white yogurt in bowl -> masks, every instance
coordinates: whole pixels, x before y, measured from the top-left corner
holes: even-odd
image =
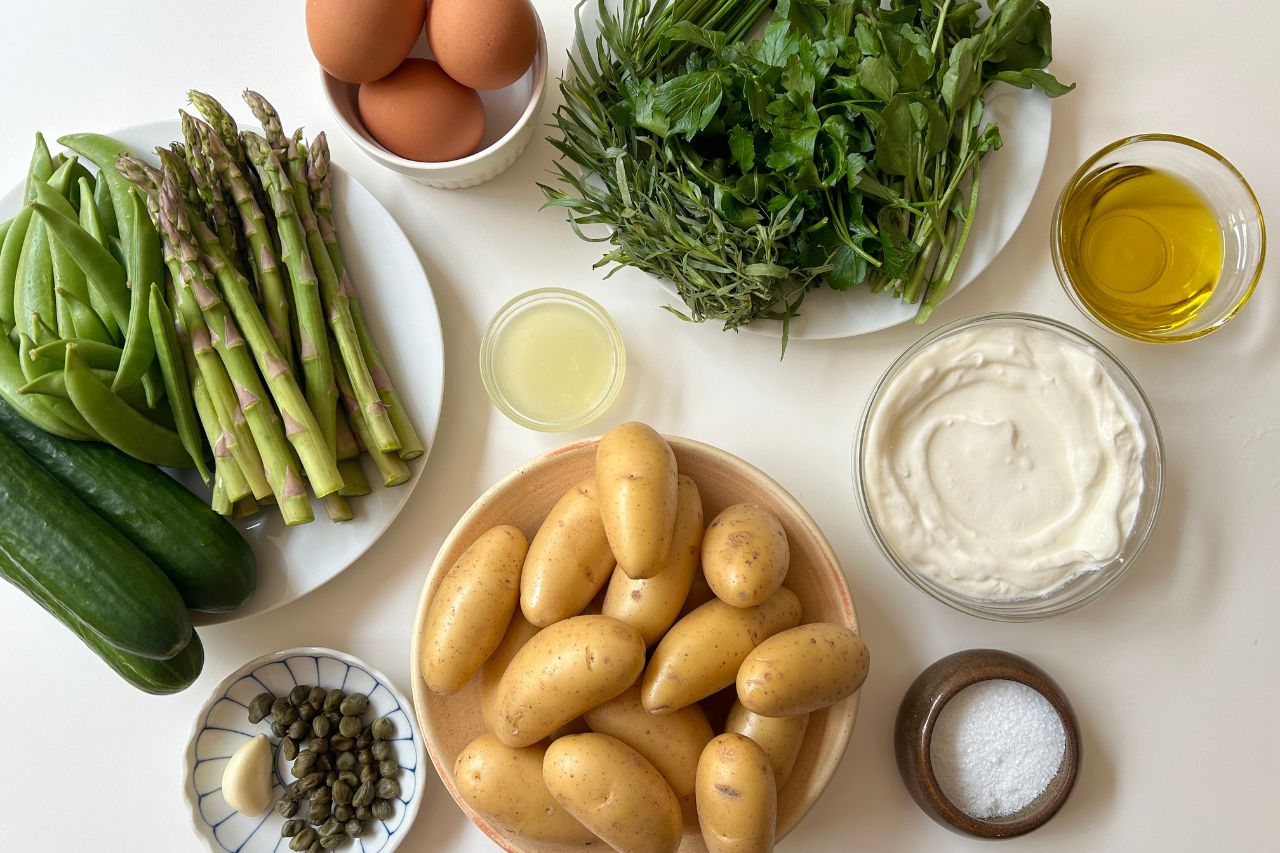
[[[1102,348],[1078,332],[1047,319],[1022,315],[986,315],[945,327],[912,347],[885,375],[868,406],[858,450],[857,471],[864,513],[882,549],[909,579],[959,609],[997,618],[1037,618],[1085,604],[1113,582],[1141,548],[1154,520],[1161,484],[1159,436],[1147,405],[1131,376]]]

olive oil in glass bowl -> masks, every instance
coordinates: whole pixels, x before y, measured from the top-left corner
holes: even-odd
[[[1052,248],[1057,274],[1076,305],[1102,326],[1133,339],[1152,342],[1175,342],[1198,338],[1220,327],[1245,305],[1257,284],[1265,254],[1265,226],[1255,196],[1241,174],[1219,154],[1195,141],[1176,136],[1151,134],[1126,138],[1105,147],[1082,165],[1063,191],[1054,214]]]

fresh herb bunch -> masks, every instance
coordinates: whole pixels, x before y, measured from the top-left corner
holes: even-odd
[[[576,52],[561,86],[564,102],[555,115],[558,175],[565,189],[542,186],[548,205],[566,208],[578,236],[613,244],[599,263],[634,266],[674,283],[693,320],[718,319],[730,330],[761,317],[784,321],[796,315],[807,288],[824,284],[841,291],[861,284],[919,306],[915,321],[923,323],[945,295],[963,251],[977,207],[982,156],[1001,145],[998,126],[983,123],[983,93],[997,80],[1057,96],[1071,90],[1044,70],[1051,60],[1050,11],[1040,0],[988,0],[988,10],[976,2],[873,0],[780,0],[760,39],[743,40],[768,4],[759,0],[630,0],[597,1],[600,36],[590,45],[581,26],[584,4],[579,4]],[[609,237],[589,238],[581,228],[606,224]]]

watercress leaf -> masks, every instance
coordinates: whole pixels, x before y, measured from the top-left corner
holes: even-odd
[[[874,25],[868,18],[860,16],[854,27],[854,34],[855,42],[860,52],[865,56],[879,55],[881,51],[881,45],[876,33]]]
[[[993,122],[984,127],[982,133],[979,138],[977,147],[980,152],[986,152],[1000,149],[1003,143],[998,124]]]
[[[1003,70],[1017,70],[1046,67],[1052,59],[1051,20],[1049,9],[1037,0],[1026,7],[1029,0],[1016,0],[1017,6],[1010,6],[1015,0],[1007,0],[996,12],[986,32],[984,50],[985,62],[993,72]],[[1007,6],[1011,7],[1006,16],[1010,18],[1021,12],[1021,17],[1007,22],[998,36],[994,34]]]
[[[951,51],[941,83],[941,94],[948,107],[954,112],[971,101],[978,93],[981,82],[978,69],[979,43],[975,37],[966,37],[956,42]]]
[[[887,59],[877,56],[870,56],[863,59],[858,65],[857,76],[858,84],[865,90],[881,100],[888,102],[897,94],[899,87],[897,76],[893,67]]]
[[[670,125],[669,133],[683,133],[688,140],[708,125],[719,107],[724,95],[724,83],[723,72],[718,70],[706,70],[687,73],[670,79],[656,87],[653,92],[653,109],[664,114]]]
[[[751,131],[739,125],[732,128],[729,133],[729,143],[732,156],[735,163],[743,174],[751,172],[754,167],[755,152],[754,137]]]
[[[932,98],[918,97],[911,102],[910,109],[913,121],[917,130],[923,133],[925,151],[931,155],[939,153],[946,147],[948,135],[948,124],[936,100]]]
[[[844,291],[865,282],[868,270],[867,260],[849,246],[842,243],[831,256],[831,268],[825,275],[825,279],[828,285],[837,291]]]
[[[885,173],[909,177],[915,173],[916,153],[918,149],[918,134],[911,111],[912,100],[910,96],[900,94],[893,97],[881,112],[883,126],[877,137],[876,164]]]
[[[905,58],[898,76],[900,89],[904,91],[920,91],[933,75],[935,62],[932,52],[928,46],[922,43],[916,42]]]
[[[1009,44],[1019,37],[1029,17],[1035,12],[1037,7],[1043,5],[1037,0],[1004,0],[993,8],[993,13],[984,31],[984,49],[987,59],[997,61],[1003,57],[1002,51]]]
[[[993,79],[1011,84],[1023,89],[1038,88],[1051,98],[1058,97],[1072,91],[1075,87],[1074,83],[1069,85],[1061,83],[1051,73],[1038,69],[1033,68],[1020,71],[1001,71],[994,75]]]

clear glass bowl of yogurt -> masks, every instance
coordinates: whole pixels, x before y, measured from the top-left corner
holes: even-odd
[[[863,415],[854,456],[854,476],[864,520],[883,553],[908,581],[946,604],[972,615],[1003,621],[1029,621],[1065,613],[1093,601],[1120,580],[1143,550],[1154,527],[1163,491],[1163,449],[1159,429],[1149,403],[1135,379],[1110,352],[1080,331],[1046,317],[1009,313],[974,316],[940,328],[918,341],[893,363],[874,390]]]

